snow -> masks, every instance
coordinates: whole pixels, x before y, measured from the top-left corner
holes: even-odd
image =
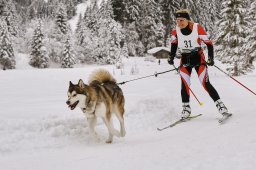
[[[153,48],[147,51],[149,54],[153,54],[161,50],[170,51],[170,48],[164,47],[156,47],[154,48]]]
[[[90,1],[92,0],[87,0],[83,3],[78,4],[76,8],[77,8],[77,10],[76,14],[72,19],[68,21],[71,27],[72,32],[76,32],[75,31],[77,27],[77,24],[79,19],[79,15],[81,14],[83,18],[85,12],[86,12],[88,6],[90,6],[92,2]],[[97,3],[98,6],[100,6],[103,1],[104,0],[98,0]]]
[[[220,116],[211,99],[200,84],[194,70],[193,72],[191,88],[204,105],[200,106],[192,95],[191,102],[192,114],[203,113],[201,117],[161,132],[157,131],[156,128],[165,126],[178,119],[181,110],[180,87],[180,79],[178,74],[172,72],[127,83],[121,86],[126,100],[125,111],[125,123],[127,134],[124,138],[114,138],[113,144],[106,144],[107,129],[100,119],[97,124],[96,130],[100,138],[100,142],[95,142],[89,138],[87,123],[80,109],[70,110],[66,105],[68,84],[70,80],[76,84],[81,77],[86,83],[89,73],[98,68],[104,68],[110,71],[119,82],[125,81],[172,69],[164,59],[159,66],[157,62],[145,62],[143,58],[132,58],[124,60],[124,75],[113,66],[77,66],[73,69],[35,69],[28,66],[26,58],[21,55],[17,61],[18,69],[12,70],[0,71],[0,87],[1,91],[0,114],[0,159],[1,169],[8,170],[20,169],[33,170],[80,170],[85,169],[102,170],[117,169],[128,170],[176,170],[180,169],[185,170],[232,170],[237,169],[254,170],[256,166],[255,160],[256,152],[255,96],[215,68],[209,66],[209,74],[211,82],[218,91],[221,97],[233,116],[226,124],[220,126],[216,119]],[[236,78],[254,91],[256,86],[256,76],[255,72],[249,75],[241,76]],[[139,71],[138,75],[130,75],[131,68],[136,63]],[[225,68],[217,60],[215,65]],[[120,128],[115,118],[115,127]],[[177,65],[179,60],[175,60]]]

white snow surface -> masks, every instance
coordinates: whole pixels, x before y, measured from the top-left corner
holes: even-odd
[[[126,101],[125,110],[125,123],[127,134],[124,138],[114,138],[113,144],[106,144],[105,141],[108,136],[106,127],[102,121],[98,121],[96,128],[100,141],[96,142],[89,137],[86,119],[80,109],[70,110],[65,104],[69,82],[77,83],[80,78],[86,82],[90,73],[98,68],[104,68],[110,71],[119,82],[130,80],[140,77],[152,75],[156,72],[166,71],[173,68],[163,59],[160,66],[157,62],[145,62],[143,58],[132,58],[124,60],[124,75],[113,66],[87,66],[71,69],[61,69],[57,68],[47,69],[34,69],[23,64],[28,61],[21,55],[17,61],[18,69],[14,70],[0,71],[0,87],[1,91],[0,114],[0,169],[7,170],[23,169],[28,170],[82,170],[86,169],[101,170],[184,170],[252,170],[256,169],[256,137],[255,133],[256,125],[255,109],[256,99],[254,95],[215,68],[209,66],[209,74],[211,82],[217,90],[225,104],[233,115],[231,119],[224,125],[219,125],[216,119],[220,116],[212,100],[200,84],[194,70],[191,79],[191,88],[204,105],[200,106],[192,95],[191,98],[192,115],[203,113],[201,117],[160,132],[155,129],[168,125],[177,120],[181,111],[180,80],[179,75],[174,72],[164,74],[130,82],[120,86],[123,90]],[[256,83],[256,72],[235,78],[250,88],[255,91]],[[138,75],[130,75],[131,68],[136,64],[139,71]],[[114,119],[115,127],[119,130],[119,123]],[[225,68],[225,66],[217,62],[218,67]]]
[[[78,4],[76,8],[77,8],[76,13],[76,14],[72,19],[68,21],[71,27],[72,32],[76,32],[75,31],[77,27],[77,25],[79,18],[80,13],[83,18],[85,13],[87,9],[87,8],[90,4],[91,2],[89,0],[83,3]]]
[[[170,51],[170,48],[164,47],[156,47],[154,48],[153,48],[147,51],[148,54],[153,54],[161,50]]]

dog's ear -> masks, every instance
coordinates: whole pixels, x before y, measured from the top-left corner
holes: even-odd
[[[82,79],[80,79],[78,83],[78,84],[80,88],[84,88],[85,86],[85,85]]]
[[[73,84],[70,80],[69,85],[69,86],[73,86]]]

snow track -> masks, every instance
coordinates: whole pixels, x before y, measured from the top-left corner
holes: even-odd
[[[50,115],[44,118],[30,119],[14,119],[0,120],[0,133],[6,138],[0,138],[0,153],[9,153],[28,150],[37,150],[66,147],[72,144],[80,145],[89,144],[95,142],[91,140],[88,132],[87,121],[82,112],[78,109],[77,109],[79,113],[75,115],[63,116],[61,114],[57,115]],[[173,112],[170,112],[169,108],[165,108],[168,103],[165,99],[147,99],[141,100],[134,106],[125,113],[125,123],[128,134],[141,133],[154,130],[165,122],[170,122]],[[107,129],[100,118],[98,119],[98,123],[96,127],[96,131],[101,139],[99,143],[104,143],[105,139],[107,136]],[[119,130],[119,124],[116,118],[114,120],[115,128]],[[116,138],[115,140],[120,140]]]
[[[63,117],[58,117],[54,116],[52,117],[48,117],[41,120],[21,120],[23,119],[15,120],[0,120],[0,133],[6,138],[1,138],[0,143],[0,152],[4,152],[4,153],[23,150],[40,149],[46,148],[59,147],[67,145],[74,142],[86,142],[87,134],[88,136],[88,131],[86,126],[85,119],[81,118]]]

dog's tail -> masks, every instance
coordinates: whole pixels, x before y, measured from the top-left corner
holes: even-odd
[[[107,70],[103,69],[100,69],[96,70],[90,74],[88,82],[89,84],[94,81],[99,81],[97,82],[103,83],[108,81],[111,82],[116,83],[116,80],[114,78]]]

